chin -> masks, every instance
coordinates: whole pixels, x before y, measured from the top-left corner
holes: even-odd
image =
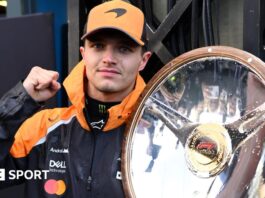
[[[101,91],[101,92],[108,93],[112,93],[117,92],[117,89],[115,87],[109,85],[103,86],[102,86],[97,89]]]

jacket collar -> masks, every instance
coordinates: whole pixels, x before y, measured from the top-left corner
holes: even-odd
[[[77,118],[83,128],[89,130],[89,128],[84,115],[83,110],[85,107],[85,95],[84,91],[85,89],[84,85],[85,69],[84,61],[80,61],[73,69],[63,83],[69,98],[72,104],[77,112]],[[109,117],[107,123],[104,128],[104,131],[108,131],[112,129],[116,128],[124,123],[127,119],[131,113],[136,102],[143,90],[145,86],[145,82],[139,74],[137,75],[136,84],[134,90],[125,98],[123,100],[120,104],[114,106],[109,109]]]

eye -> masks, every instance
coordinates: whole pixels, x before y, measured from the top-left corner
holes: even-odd
[[[131,47],[127,46],[120,46],[119,48],[119,52],[122,53],[128,53],[133,51]]]
[[[89,46],[92,48],[97,49],[95,50],[100,50],[104,48],[104,47],[103,43],[93,43]]]
[[[95,47],[93,48],[100,49],[104,48],[104,45],[101,43],[97,43],[93,46]]]

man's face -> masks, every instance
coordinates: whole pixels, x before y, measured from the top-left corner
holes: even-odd
[[[88,81],[87,93],[91,97],[98,100],[107,102],[116,101],[120,101],[128,95],[133,90],[138,72],[144,68],[151,54],[150,52],[142,53],[142,48],[122,33],[118,31],[100,31],[85,41],[84,47],[79,48],[86,66],[86,74]]]

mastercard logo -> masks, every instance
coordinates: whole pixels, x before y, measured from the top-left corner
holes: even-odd
[[[59,181],[52,179],[45,181],[45,183],[44,188],[47,193],[50,194],[62,195],[65,192],[66,188],[65,182],[62,180],[57,180]]]

